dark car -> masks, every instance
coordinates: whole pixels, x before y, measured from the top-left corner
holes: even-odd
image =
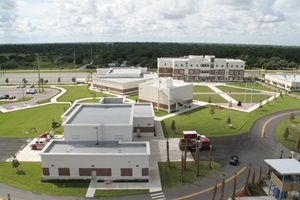
[[[231,156],[230,165],[237,165],[239,162],[239,157],[234,155]]]
[[[12,95],[10,95],[9,98],[11,100],[16,98],[16,96]]]
[[[7,93],[6,95],[2,95],[0,98],[1,99],[9,99],[9,95]]]

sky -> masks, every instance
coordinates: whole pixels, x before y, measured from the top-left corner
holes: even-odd
[[[156,42],[201,43],[249,44],[300,46],[300,0],[0,0],[0,44],[49,43],[99,42]]]

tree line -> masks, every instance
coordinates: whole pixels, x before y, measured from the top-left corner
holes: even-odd
[[[88,68],[107,67],[109,62],[119,66],[127,60],[127,66],[139,66],[153,68],[157,68],[157,58],[162,57],[180,57],[188,55],[214,55],[218,58],[228,58],[241,59],[245,61],[248,68],[278,69],[293,68],[299,68],[300,62],[300,47],[294,46],[280,46],[258,45],[219,44],[174,43],[57,43],[53,44],[8,44],[0,45],[0,64],[3,69],[35,69],[37,66],[37,56],[39,56],[41,65],[50,69],[65,68],[76,68],[81,65],[89,63]]]

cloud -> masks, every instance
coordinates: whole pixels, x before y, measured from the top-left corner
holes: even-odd
[[[17,5],[15,1],[11,0],[1,0],[0,3],[0,28],[1,26],[0,33],[3,34],[9,32],[14,29],[15,23],[18,16],[17,15]]]
[[[300,0],[289,0],[289,4],[284,0],[138,0],[100,0],[51,0],[43,1],[21,0],[0,0],[0,43],[4,43],[9,37],[12,41],[55,42],[59,41],[63,42],[92,41],[98,42],[113,41],[157,41],[162,42],[166,41],[175,42],[217,42],[240,43],[254,42],[257,37],[259,42],[263,40],[262,36],[272,35],[272,39],[278,43],[282,42],[282,37],[288,30],[289,38],[294,40],[300,31]]]

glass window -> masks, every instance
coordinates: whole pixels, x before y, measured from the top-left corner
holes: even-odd
[[[183,67],[183,64],[181,64],[181,67]]]
[[[218,74],[218,71],[215,71],[215,74]]]
[[[236,68],[238,68],[238,65],[236,65]]]
[[[233,65],[231,65],[231,68],[233,68]]]
[[[193,64],[190,64],[190,67],[193,67]]]
[[[245,66],[241,65],[241,69],[242,68]]]

